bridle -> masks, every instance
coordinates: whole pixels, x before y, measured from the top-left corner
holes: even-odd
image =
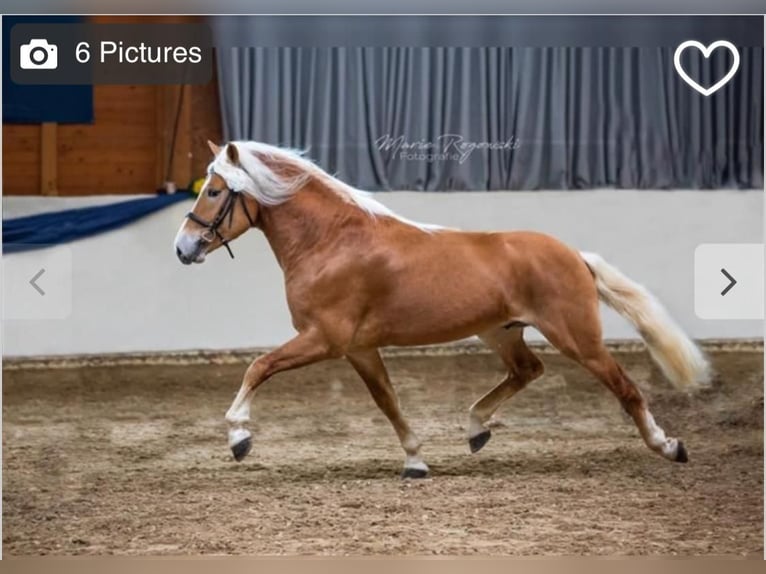
[[[216,216],[212,221],[208,221],[200,217],[191,211],[184,216],[206,229],[201,236],[204,241],[208,243],[212,242],[216,237],[221,240],[222,245],[226,248],[231,258],[235,258],[229,244],[229,240],[224,237],[218,229],[228,215],[228,221],[227,226],[231,228],[235,205],[238,201],[242,206],[243,211],[246,215],[251,227],[255,227],[256,223],[252,217],[246,205],[244,195],[242,191],[229,190],[228,194],[222,207]]]

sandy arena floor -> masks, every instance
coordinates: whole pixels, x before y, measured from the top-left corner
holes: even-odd
[[[238,387],[245,365],[159,366],[5,371],[3,379],[3,547],[6,555],[71,554],[419,554],[553,555],[572,554],[762,555],[763,540],[763,355],[759,352],[715,353],[719,379],[714,389],[690,398],[671,390],[643,354],[620,354],[619,358],[649,395],[657,421],[688,445],[690,464],[669,463],[648,451],[613,397],[578,367],[556,355],[544,355],[547,374],[500,410],[493,438],[479,454],[470,455],[464,438],[467,407],[502,376],[499,362],[491,355],[390,358],[386,361],[406,411],[422,439],[433,478],[412,482],[398,479],[403,457],[392,429],[349,366],[340,360],[278,376],[261,388],[254,405],[254,449],[242,464],[235,463],[228,452],[223,415]]]

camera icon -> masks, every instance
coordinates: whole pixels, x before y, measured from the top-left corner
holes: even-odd
[[[20,67],[27,70],[44,69],[56,69],[58,64],[58,50],[56,44],[51,44],[45,39],[31,39],[29,43],[20,45]]]

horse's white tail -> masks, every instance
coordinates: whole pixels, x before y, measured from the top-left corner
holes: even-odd
[[[672,384],[678,388],[691,389],[708,385],[710,381],[710,367],[702,352],[689,338],[674,321],[656,298],[645,288],[627,277],[597,254],[589,253],[580,253],[594,276],[599,296],[605,303],[630,321],[636,328],[644,340],[652,357]]]

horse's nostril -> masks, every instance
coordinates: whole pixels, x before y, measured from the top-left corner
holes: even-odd
[[[189,258],[184,255],[179,247],[176,247],[176,254],[178,258],[182,263],[186,264],[190,263],[190,262]]]

